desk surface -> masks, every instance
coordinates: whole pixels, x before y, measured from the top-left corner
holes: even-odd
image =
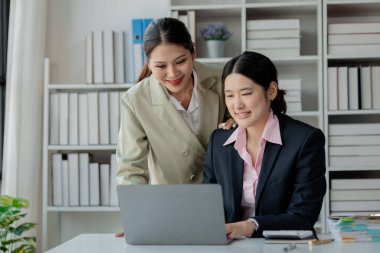
[[[80,253],[84,252],[101,253],[117,253],[125,252],[132,253],[144,253],[148,252],[167,253],[178,253],[176,252],[191,253],[197,252],[204,253],[237,253],[279,253],[283,252],[284,244],[277,245],[275,244],[265,244],[264,239],[242,239],[235,241],[228,245],[224,246],[139,246],[129,245],[125,243],[124,238],[115,238],[113,234],[82,234],[46,252],[47,253]],[[360,252],[371,253],[376,253],[380,252],[380,243],[369,243],[365,242],[355,243],[346,243],[334,242],[332,243],[315,246],[309,246],[305,244],[297,244],[296,249],[289,251],[292,253],[299,253],[303,252],[312,253],[356,253]]]

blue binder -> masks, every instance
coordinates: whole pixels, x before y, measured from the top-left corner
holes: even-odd
[[[144,54],[142,46],[143,38],[143,20],[141,19],[132,19],[132,37],[133,65],[133,80],[136,80],[139,74],[142,69],[144,62]]]

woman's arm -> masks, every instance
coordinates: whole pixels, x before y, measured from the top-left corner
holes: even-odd
[[[145,184],[149,183],[149,175],[147,158],[149,153],[149,142],[143,127],[140,122],[128,95],[129,94],[124,94],[121,101],[121,121],[118,139],[117,151],[118,169],[116,175],[118,184]]]

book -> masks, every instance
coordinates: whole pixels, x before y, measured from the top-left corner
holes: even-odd
[[[372,55],[374,51],[375,52],[376,52],[380,51],[380,44],[355,44],[351,45],[328,45],[328,53],[334,55],[334,54],[338,55],[347,54],[353,54],[362,55],[360,54],[367,55]]]
[[[99,101],[99,144],[104,144],[102,145],[110,144],[110,131],[109,127],[110,121],[109,112],[109,96],[108,92],[102,91],[100,91],[98,95]]]
[[[188,21],[188,29],[191,36],[193,42],[197,41],[196,40],[196,22],[195,18],[196,18],[194,9],[190,11],[187,11]]]
[[[93,83],[98,84],[100,84],[104,82],[104,78],[103,55],[103,31],[98,30],[92,32],[93,50]]]
[[[327,25],[327,33],[330,34],[356,34],[365,33],[363,34],[372,33],[380,33],[380,23],[378,22],[368,22],[364,23],[331,23]]]
[[[116,191],[117,186],[117,182],[116,177],[117,167],[116,154],[111,154],[110,161],[110,205],[113,206],[118,206],[117,189]]]
[[[369,178],[367,179],[332,179],[331,181],[331,185],[330,189],[333,190],[343,190],[362,189],[372,190],[375,189],[380,189],[380,179],[375,179]]]
[[[85,36],[86,57],[86,83],[88,84],[92,84],[93,82],[93,39],[91,35],[86,35],[88,36]]]
[[[87,92],[88,98],[88,144],[93,145],[98,145],[99,143],[99,113],[98,92]]]
[[[79,192],[80,192],[79,196],[80,206],[89,206],[90,204],[90,199],[89,178],[89,154],[87,153],[80,153],[79,156]]]
[[[380,224],[379,217],[373,216],[365,216],[356,215],[348,217],[336,217],[338,218],[331,217],[327,219],[328,228],[334,240],[344,242],[357,242],[361,241],[366,242],[380,242]]]
[[[79,111],[78,115],[79,127],[78,125],[79,131],[79,144],[82,145],[88,145],[88,116],[89,118],[88,111],[88,97],[87,93],[79,93],[78,97],[79,103]]]
[[[144,55],[142,46],[143,38],[143,20],[141,19],[132,19],[132,47],[133,55],[132,60],[133,58],[133,80],[135,80],[138,78],[139,74],[142,69],[144,61]]]
[[[380,200],[369,201],[367,200],[362,200],[358,201],[331,201],[330,204],[330,210],[334,212],[345,211],[380,211]],[[380,229],[380,224],[379,227]]]
[[[329,135],[333,136],[350,135],[380,135],[380,123],[348,123],[344,124],[330,124],[329,127]]]
[[[348,67],[346,66],[340,66],[342,67],[338,67],[338,109],[341,110],[348,110]]]
[[[333,146],[344,145],[380,145],[380,135],[366,135],[368,136],[363,135],[355,136],[357,135],[349,136],[344,135],[342,136],[329,136],[329,145]]]
[[[69,184],[69,205],[72,206],[79,206],[79,157],[78,153],[71,153],[69,154],[68,155],[68,164]]]
[[[363,145],[343,146],[331,146],[330,144],[329,149],[329,154],[332,156],[372,156],[370,155],[376,156],[380,156],[380,145]]]
[[[99,206],[100,204],[100,179],[99,172],[100,174],[99,168],[99,164],[97,163],[90,163],[89,168],[89,176],[90,202],[90,206]]]
[[[301,84],[302,80],[298,78],[296,79],[279,79],[278,82],[279,87],[281,87],[281,89],[285,89],[287,91],[291,90],[300,91],[301,89]]]
[[[50,105],[49,109],[49,143],[52,145],[58,145],[59,143],[59,126],[60,120],[59,122],[60,115],[59,111],[60,100],[59,93],[51,93],[49,96]]]
[[[68,93],[66,92],[61,92],[63,93],[59,93],[59,144],[62,145],[67,145],[68,143],[68,126],[69,118],[68,113],[69,107],[68,102],[69,104],[68,97]]]
[[[277,30],[247,30],[247,39],[265,39],[284,38],[300,38],[300,29],[279,29]]]
[[[264,19],[262,20],[247,20],[246,24],[247,28],[247,30],[269,30],[290,29],[300,29],[300,19]]]
[[[118,135],[120,123],[120,105],[119,92],[117,91],[113,91],[109,92],[109,124],[110,140],[110,144],[117,144],[118,140]]]
[[[275,39],[247,39],[247,48],[252,48],[257,49],[262,48],[266,49],[275,48],[300,48],[300,39],[298,38],[277,38]]]
[[[372,100],[371,77],[371,67],[369,66],[362,66],[361,69],[361,81],[360,79],[361,87],[361,108],[364,109],[372,109]]]
[[[287,111],[290,112],[298,112],[302,111],[302,106],[301,102],[293,102],[287,101]]]
[[[371,167],[377,167],[380,162],[380,157],[376,156],[371,156],[365,155],[367,156],[362,155],[364,156],[330,156],[329,158],[330,166],[345,167],[364,167],[362,168]]]
[[[336,67],[328,67],[328,108],[330,111],[334,111],[338,110],[338,68]]]
[[[378,96],[379,96],[380,92],[380,66],[371,66],[371,78],[372,90],[371,95],[372,93],[372,103],[373,109],[380,109],[380,100]]]
[[[364,190],[355,189],[351,190],[330,190],[330,200],[333,201],[362,200],[379,200],[380,202],[380,189],[368,190]]]
[[[53,206],[62,206],[63,204],[63,180],[62,159],[62,154],[53,154],[52,157],[52,185],[53,195],[52,193],[53,199]]]
[[[362,34],[329,34],[328,37],[328,44],[330,45],[357,44],[380,44],[380,33],[376,34],[364,33]],[[380,22],[378,25],[380,26]]]
[[[69,144],[72,145],[78,145],[79,141],[78,137],[79,131],[79,126],[78,119],[79,121],[78,114],[78,103],[79,105],[78,97],[78,93],[74,92],[70,92],[69,95],[69,121],[68,119],[69,125],[68,133],[69,137]]]
[[[359,86],[359,68],[357,67],[349,67],[348,70],[348,93],[349,97],[348,102],[349,100],[349,107],[348,105],[349,110],[358,110],[359,108],[359,90],[358,92]]]
[[[124,62],[124,42],[123,31],[115,31],[113,40],[114,44],[113,43],[114,49],[114,68],[115,74],[114,72],[115,78],[115,83],[123,83],[125,82],[124,75],[125,75],[124,70],[125,69]]]
[[[103,206],[109,206],[110,202],[110,168],[109,164],[100,164],[100,205]]]
[[[69,206],[69,174],[68,161],[66,160],[62,160],[62,187],[63,205],[65,207]]]
[[[258,48],[260,49],[251,48],[247,47],[247,50],[250,51],[255,51],[264,55],[268,57],[268,58],[275,59],[290,57],[299,57],[300,55],[300,49],[298,48]]]
[[[114,36],[112,30],[105,30],[107,31],[103,31],[103,67],[104,79],[104,83],[114,83],[114,44],[113,40]]]

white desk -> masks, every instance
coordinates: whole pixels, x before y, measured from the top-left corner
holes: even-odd
[[[47,253],[80,253],[84,252],[99,253],[120,253],[124,252],[129,253],[146,253],[150,252],[161,253],[192,253],[196,252],[205,253],[237,253],[284,253],[283,249],[285,245],[265,244],[264,239],[243,239],[235,241],[228,245],[224,246],[135,246],[126,244],[123,238],[115,238],[113,234],[82,234],[46,252]],[[303,252],[312,253],[380,253],[380,243],[367,243],[363,242],[359,243],[344,243],[334,242],[332,243],[310,247],[305,244],[297,244],[296,248],[288,252],[291,253],[299,253]]]

